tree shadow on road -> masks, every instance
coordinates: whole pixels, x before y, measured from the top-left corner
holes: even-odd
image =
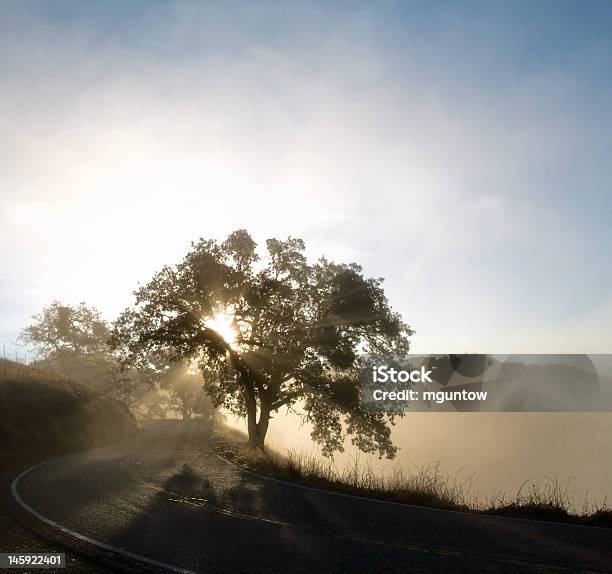
[[[184,462],[172,476],[165,480],[149,498],[147,507],[113,535],[111,544],[196,572],[267,572],[297,573],[364,571],[403,572],[435,565],[433,571],[462,570],[454,556],[436,556],[383,544],[371,544],[357,536],[359,528],[334,505],[326,505],[325,497],[248,475],[211,457],[208,472]]]

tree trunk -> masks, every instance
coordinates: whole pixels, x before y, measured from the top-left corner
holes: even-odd
[[[247,414],[247,425],[249,444],[252,448],[257,448],[258,442],[258,431],[256,418],[257,416],[257,407],[256,400],[252,392],[245,391],[245,403]]]
[[[249,442],[249,447],[264,451],[265,440],[269,424],[270,414],[270,407],[266,402],[262,402],[259,415],[259,421],[257,421],[257,403],[255,397],[246,392],[247,425]]]
[[[258,437],[258,443],[257,448],[264,450],[265,440],[267,433],[269,424],[270,416],[270,409],[269,405],[262,401],[259,418],[259,422],[257,423]]]

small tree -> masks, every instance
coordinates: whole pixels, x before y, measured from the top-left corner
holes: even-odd
[[[23,329],[20,339],[25,343],[33,346],[39,359],[46,359],[71,354],[87,357],[93,357],[107,352],[106,344],[111,334],[109,326],[96,309],[90,308],[82,301],[77,307],[64,304],[59,301],[54,301],[40,313],[32,317],[34,323]]]
[[[34,349],[38,366],[53,371],[97,389],[127,400],[132,398],[135,387],[136,378],[133,373],[128,376],[126,372],[112,355],[107,343],[111,335],[111,330],[109,325],[95,308],[89,307],[83,302],[76,306],[67,305],[58,301],[54,301],[38,314],[32,317],[33,323],[23,329],[19,339],[24,344]]]
[[[177,266],[165,267],[135,293],[136,304],[123,312],[115,323],[112,344],[120,353],[125,363],[160,373],[174,363],[197,359],[205,379],[205,388],[215,406],[222,406],[246,418],[250,445],[263,449],[272,413],[283,407],[291,409],[313,425],[312,437],[327,457],[340,450],[347,435],[360,450],[393,458],[396,450],[391,441],[390,425],[394,416],[363,409],[360,403],[359,372],[362,354],[402,355],[408,352],[410,329],[389,306],[379,279],[365,278],[359,265],[334,263],[322,258],[312,265],[306,261],[303,240],[290,238],[285,241],[270,239],[266,242],[267,252],[263,260],[258,255],[255,242],[245,230],[233,232],[224,242],[200,239]]]
[[[188,365],[180,363],[171,368],[161,377],[160,384],[160,388],[168,392],[169,398],[168,405],[172,410],[180,412],[183,420],[187,420],[191,419],[193,415],[201,415],[206,413],[212,411],[209,397],[205,394],[202,375],[199,371],[193,372]]]

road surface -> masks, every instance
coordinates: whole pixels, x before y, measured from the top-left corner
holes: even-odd
[[[304,573],[351,572],[612,572],[612,530],[512,519],[389,504],[306,489],[249,474],[217,457],[195,426],[168,424],[120,445],[61,458],[30,469],[13,483],[13,493],[22,511],[51,538],[55,538],[68,547],[106,557],[133,571],[218,572]]]

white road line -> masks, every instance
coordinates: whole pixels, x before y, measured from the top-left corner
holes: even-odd
[[[281,484],[294,488],[321,493],[327,495],[364,501],[370,503],[415,509],[419,511],[428,511],[458,514],[467,518],[482,519],[488,519],[496,521],[510,521],[530,524],[535,526],[542,525],[552,525],[556,527],[564,527],[572,529],[583,528],[602,530],[600,529],[610,530],[610,527],[545,520],[532,519],[501,515],[489,514],[477,511],[466,511],[440,508],[386,500],[363,496],[349,494],[321,488],[304,485],[268,476],[246,468],[216,453],[216,457],[227,465],[234,467],[241,472],[256,478]]]
[[[197,572],[152,559],[142,555],[131,552],[127,550],[104,543],[74,531],[44,516],[29,505],[22,499],[18,492],[18,482],[25,476],[32,471],[57,459],[53,459],[32,466],[25,470],[12,481],[11,488],[11,492],[14,499],[21,507],[41,521],[80,541],[87,543],[102,549],[152,566],[180,574],[198,574]]]
[[[11,488],[11,493],[17,503],[28,512],[41,521],[76,539],[116,554],[159,568],[180,574],[198,574],[197,572],[152,559],[96,540],[74,531],[46,517],[27,504],[18,493],[18,483],[27,474],[40,467],[65,457],[61,457],[34,465],[25,470],[12,481]],[[215,453],[216,457],[227,465],[234,467],[241,472],[261,479],[286,485],[295,488],[374,503],[445,512],[450,512],[467,516],[476,516],[476,514],[464,513],[457,511],[432,508],[426,508],[409,504],[382,500],[336,492],[294,483],[260,474],[249,470]],[[306,527],[294,524],[278,522],[273,520],[208,507],[204,505],[202,508],[242,518],[275,524],[275,525],[301,528],[311,530]],[[441,548],[414,545],[406,545],[405,549],[414,551],[453,554],[468,554],[460,551]],[[522,560],[500,555],[492,555],[482,554],[482,556],[504,562],[519,564],[528,564]],[[377,544],[389,545],[374,540],[354,538],[355,540]],[[354,537],[326,532],[318,532],[322,534],[333,535],[351,539]],[[511,517],[488,517],[509,520],[524,520]],[[554,525],[587,527],[582,525],[571,525],[559,523],[549,523]],[[538,563],[531,562],[532,567]]]
[[[214,454],[217,458],[226,464],[233,467],[246,474],[257,478],[289,486],[295,488],[320,493],[327,495],[346,498],[363,501],[375,504],[395,506],[430,511],[447,513],[449,512],[463,515],[478,516],[478,513],[439,508],[385,500],[369,497],[338,492],[326,489],[304,485],[268,476],[246,468],[218,454]],[[511,518],[513,517],[495,516],[489,516],[489,518]]]
[[[155,560],[96,540],[71,530],[64,526],[44,516],[27,504],[18,493],[17,486],[20,479],[35,469],[61,459],[53,459],[35,465],[27,469],[14,479],[11,485],[11,492],[17,503],[34,516],[45,523],[72,537],[100,548],[153,566],[181,574],[199,574],[193,571]],[[455,554],[464,556],[464,552],[454,549],[448,549],[425,545],[415,544],[394,544],[367,538],[363,538],[330,531],[323,531],[303,525],[295,524],[236,512],[202,504],[201,509],[233,517],[282,527],[295,528],[316,534],[330,536],[358,542],[400,548],[405,550],[447,555]],[[361,498],[290,483],[276,479],[259,475],[253,472],[247,471],[238,465],[217,455],[215,455],[226,463],[254,476],[309,490],[315,490],[330,494],[355,498]],[[174,495],[176,494],[151,484],[143,483],[147,487]],[[387,502],[378,500],[363,498],[367,500],[377,502]],[[498,557],[499,560],[504,561],[503,557]]]

